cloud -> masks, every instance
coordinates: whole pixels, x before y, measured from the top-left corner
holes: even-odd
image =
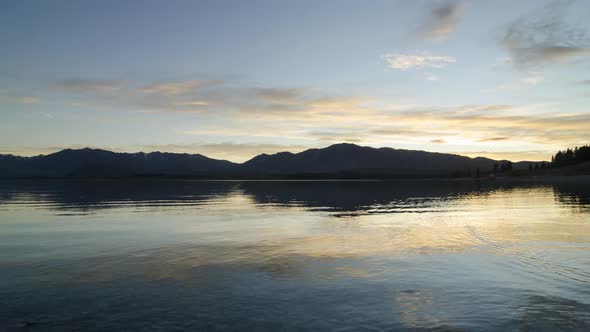
[[[569,145],[590,139],[590,114],[556,114],[554,109],[547,109],[542,106],[519,107],[512,105],[496,104],[471,105],[452,107],[413,107],[397,109],[380,108],[377,104],[372,104],[359,97],[344,97],[331,97],[319,101],[303,99],[300,111],[282,111],[251,113],[255,110],[246,110],[243,114],[213,131],[194,130],[188,133],[195,135],[217,137],[221,136],[230,137],[239,141],[254,137],[265,137],[265,139],[280,139],[303,140],[310,142],[331,142],[346,141],[367,144],[395,145],[400,144],[407,146],[411,141],[418,144],[444,137],[449,146],[456,143],[476,146],[486,142],[510,141],[512,145]],[[246,133],[244,127],[250,128]]]
[[[492,69],[500,69],[505,68],[512,65],[512,58],[508,56],[504,56],[506,57],[500,57],[496,58],[495,62],[492,66]]]
[[[106,98],[98,92],[92,102],[105,109],[153,113],[153,119],[162,119],[159,114],[178,113],[183,121],[182,127],[174,131],[182,137],[210,142],[222,139],[234,142],[294,142],[307,146],[346,141],[370,145],[412,148],[423,146],[425,142],[438,143],[439,151],[449,151],[459,146],[488,146],[484,142],[496,142],[494,148],[505,148],[517,146],[554,147],[574,145],[590,139],[590,115],[581,113],[567,114],[560,113],[559,105],[541,106],[536,105],[522,106],[498,104],[461,105],[453,107],[418,106],[414,103],[402,105],[390,100],[379,100],[360,95],[338,95],[307,88],[284,88],[236,85],[225,82],[205,86],[193,83],[202,81],[196,80],[176,81],[170,86],[181,87],[182,93],[160,93],[156,91],[169,91],[154,88],[158,83],[142,85],[153,88],[154,93],[139,93],[133,88],[121,87],[120,91],[111,98]],[[218,157],[235,160],[231,155],[211,150]],[[85,103],[92,95],[83,94]],[[510,141],[498,139],[509,136]]]
[[[509,110],[514,109],[514,106],[510,105],[502,104],[491,104],[489,105],[484,105],[465,107],[465,111],[472,112],[477,112],[496,111],[505,111]]]
[[[429,39],[444,40],[454,33],[461,18],[463,7],[463,1],[453,0],[432,7],[427,21],[423,24],[419,30],[419,35],[424,38]]]
[[[544,151],[552,151],[562,146],[571,146],[590,139],[590,114],[551,114],[538,107],[526,108],[498,104],[461,106],[445,108],[433,107],[423,109],[411,108],[402,110],[370,109],[360,112],[349,109],[338,115],[327,112],[319,111],[285,119],[270,116],[248,117],[243,118],[234,123],[228,123],[215,130],[206,131],[198,130],[193,133],[207,139],[230,137],[237,142],[258,137],[265,140],[278,140],[287,139],[306,143],[301,146],[321,145],[325,143],[350,142],[367,145],[403,148],[421,148],[425,141],[442,146],[438,151],[445,152],[452,151],[458,147],[470,147],[475,151],[481,151],[483,144],[493,142],[495,150],[525,149],[529,147]],[[246,133],[244,127],[250,128]]]
[[[188,80],[190,81],[171,82],[167,82],[157,83],[150,85],[137,89],[137,92],[145,94],[152,94],[166,96],[174,96],[187,94],[195,91],[195,90],[211,86],[217,82],[206,81]]]
[[[422,128],[415,126],[409,122],[402,120],[399,122],[402,124],[395,126],[375,126],[370,132],[371,135],[384,136],[389,138],[393,137],[404,138],[421,138],[428,137],[445,136],[453,133],[449,131],[444,129],[438,129]],[[400,120],[399,116],[397,120]]]
[[[61,86],[67,86],[78,100],[74,104],[98,110],[110,110],[115,111],[123,109],[128,112],[143,113],[177,113],[207,115],[223,115],[229,119],[253,116],[278,119],[304,118],[312,114],[343,114],[353,108],[358,111],[363,109],[362,103],[369,100],[349,96],[327,95],[312,89],[300,88],[286,88],[235,86],[227,82],[215,80],[199,80],[173,81],[148,84],[133,89],[132,85],[125,86],[117,84],[118,92],[105,98],[101,90],[115,84],[108,84],[104,81],[88,79],[88,80],[71,80],[65,83],[60,81]]]
[[[48,119],[54,119],[55,117],[55,115],[51,113],[45,112],[39,112],[40,115]]]
[[[525,84],[530,85],[536,85],[542,82],[543,82],[544,78],[541,72],[537,71],[531,71],[530,73],[529,71],[529,76],[522,78],[520,81]]]
[[[580,85],[590,85],[590,80],[583,80],[575,82],[575,84]]]
[[[210,110],[219,113],[267,113],[271,112],[300,111],[305,107],[312,108],[306,104],[319,97],[308,93],[303,89],[293,89],[246,87],[235,87],[218,80],[186,80],[162,82],[158,82],[137,87],[131,85],[125,86],[115,81],[107,81],[91,79],[77,79],[58,82],[58,86],[66,89],[80,99],[76,104],[92,105],[94,109],[109,110],[124,109],[131,112],[154,113],[176,112],[181,113],[196,113],[201,114]],[[104,91],[117,91],[108,97],[104,98]]]
[[[421,124],[430,123],[438,130],[444,132],[446,136],[454,136],[466,138],[480,136],[484,133],[498,141],[500,137],[508,137],[521,143],[525,142],[543,144],[554,144],[558,142],[563,145],[569,145],[576,142],[590,139],[590,115],[585,113],[564,115],[558,114],[537,114],[492,113],[486,114],[477,113],[471,114],[466,114],[459,111],[449,110],[439,111],[410,111],[394,116],[396,122],[408,128],[417,128]],[[424,128],[422,135],[429,136],[431,128]]]
[[[386,54],[381,57],[388,63],[388,66],[392,69],[401,70],[403,71],[411,69],[434,68],[441,68],[449,64],[455,63],[456,61],[455,57],[445,56],[436,56],[424,54],[413,55],[409,54]]]
[[[330,97],[325,97],[313,99],[306,102],[306,104],[315,109],[321,110],[324,109],[344,109],[352,107],[358,106],[364,102],[368,101],[367,99],[363,98],[347,96],[328,96]]]
[[[483,142],[498,141],[507,140],[510,138],[508,137],[490,137],[492,138],[487,138],[479,139],[478,142]]]
[[[319,141],[341,143],[341,142],[352,143],[359,143],[363,141],[363,138],[366,138],[366,134],[356,130],[336,130],[334,131],[311,131],[304,134],[307,137],[318,139]]]
[[[263,100],[268,102],[277,103],[292,103],[297,101],[302,95],[303,91],[300,89],[294,89],[264,88],[256,89],[256,94]]]
[[[9,102],[20,103],[31,104],[40,102],[40,98],[35,96],[3,96],[0,98]]]
[[[56,86],[63,89],[71,90],[76,92],[89,93],[113,93],[120,90],[122,86],[121,82],[112,80],[88,79],[67,79],[56,83]]]
[[[574,1],[568,0],[556,0],[537,11],[524,16],[513,22],[507,27],[501,44],[510,54],[513,64],[521,68],[538,67],[542,65],[563,61],[590,54],[590,42],[585,31],[581,28],[570,25],[565,20],[568,8]]]
[[[190,100],[192,101],[188,101],[176,102],[175,105],[178,106],[198,106],[196,107],[204,106],[208,106],[210,103],[206,101],[194,100]]]
[[[433,74],[429,73],[427,74],[426,74],[425,78],[427,79],[425,80],[432,81],[439,81],[440,79],[439,77]]]

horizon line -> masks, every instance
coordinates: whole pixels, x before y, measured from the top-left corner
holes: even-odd
[[[31,158],[49,156],[60,152],[69,150],[74,151],[89,150],[123,154],[140,154],[163,153],[185,155],[199,155],[211,159],[230,162],[236,164],[242,164],[259,156],[264,155],[270,155],[268,156],[284,153],[298,154],[310,150],[319,150],[328,148],[339,145],[350,145],[364,148],[377,149],[388,149],[404,151],[412,151],[439,154],[454,155],[474,159],[483,158],[501,162],[502,161],[509,161],[514,163],[525,162],[549,162],[549,160],[523,160],[497,159],[478,155],[473,157],[461,153],[470,153],[468,152],[440,152],[415,149],[403,149],[386,146],[376,147],[365,145],[361,145],[354,143],[343,142],[339,143],[336,143],[321,147],[310,147],[297,152],[293,152],[286,150],[273,153],[259,153],[241,162],[233,161],[221,158],[212,158],[205,154],[197,152],[171,152],[159,150],[147,151],[137,151],[133,152],[129,151],[120,151],[116,149],[85,146],[86,147],[65,147],[46,154],[41,153],[39,154],[26,155],[9,153],[0,153],[0,156],[10,156],[24,158]],[[511,153],[509,152],[495,152],[496,153]],[[494,152],[489,152],[493,154]]]

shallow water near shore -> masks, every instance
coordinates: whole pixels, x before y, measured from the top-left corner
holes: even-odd
[[[514,184],[467,181],[192,181],[188,180],[82,181],[0,181],[0,330],[16,331],[195,330],[429,330],[460,331],[529,330],[533,331],[590,330],[590,185],[579,183]]]

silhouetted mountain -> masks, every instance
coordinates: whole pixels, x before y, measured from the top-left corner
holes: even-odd
[[[493,160],[486,158],[471,158],[457,155],[419,151],[364,147],[352,144],[337,144],[321,149],[310,149],[296,154],[285,152],[270,155],[262,154],[242,164],[238,164],[223,160],[216,160],[197,154],[185,154],[156,152],[150,153],[118,153],[95,149],[65,150],[51,154],[32,157],[21,157],[9,155],[0,155],[0,176],[9,178],[26,177],[121,177],[144,176],[177,176],[234,178],[295,177],[345,177],[415,177],[438,176],[474,176],[478,170],[481,175],[494,170],[494,164],[505,164],[510,162]],[[513,163],[513,169],[523,169],[528,168],[529,162]]]
[[[77,150],[68,149],[45,156],[21,157],[6,155],[0,158],[0,175],[6,177],[63,177],[67,176],[78,177],[115,177],[161,175],[198,176],[223,174],[234,169],[237,165],[228,161],[211,159],[198,154],[183,154],[155,152],[151,153],[116,153],[103,150],[86,148]]]
[[[497,161],[486,158],[471,158],[457,155],[410,150],[401,150],[389,148],[379,148],[363,147],[353,144],[337,144],[321,149],[311,149],[295,154],[287,152],[283,152],[272,155],[262,154],[242,164],[244,171],[265,174],[332,174],[349,175],[353,177],[357,175],[377,175],[398,177],[411,176],[446,176],[450,175],[469,176],[479,168],[481,174],[493,170],[494,163],[503,163],[507,161]],[[517,168],[524,167],[524,163],[515,163]]]

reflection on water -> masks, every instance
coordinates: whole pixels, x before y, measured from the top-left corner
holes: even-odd
[[[397,330],[590,330],[590,186],[579,184],[525,185],[443,181],[340,182],[336,181],[153,181],[68,181],[0,182],[0,330],[127,330],[131,329],[250,330],[304,329]]]
[[[554,193],[555,197],[561,205],[569,206],[573,208],[579,209],[588,210],[590,206],[590,189],[588,189],[588,184],[574,184],[568,183],[566,184],[558,184],[554,185]]]

